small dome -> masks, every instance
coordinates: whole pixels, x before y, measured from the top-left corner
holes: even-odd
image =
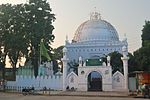
[[[106,21],[101,19],[100,14],[96,12],[92,13],[92,14],[90,18],[90,20],[86,21],[79,26],[75,33],[75,35],[73,39],[74,42],[78,42],[91,41],[119,41],[119,39],[118,34],[116,30],[110,23]]]

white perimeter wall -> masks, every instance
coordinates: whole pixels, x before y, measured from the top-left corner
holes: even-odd
[[[62,90],[63,86],[63,82],[62,84],[63,81],[62,76],[48,76],[50,77],[44,76],[46,77],[40,76],[42,77],[37,76],[37,78],[28,76],[16,76],[16,81],[7,81],[7,82],[6,86],[10,86],[25,87],[30,87],[34,86],[36,90],[37,89],[43,89],[43,87],[47,87],[47,89],[50,88],[56,90]]]

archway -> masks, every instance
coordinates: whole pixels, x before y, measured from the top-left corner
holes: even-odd
[[[88,91],[102,91],[102,77],[100,73],[96,71],[91,72],[88,76],[88,85],[87,83],[88,87]]]

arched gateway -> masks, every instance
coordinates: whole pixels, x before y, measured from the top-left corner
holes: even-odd
[[[92,71],[88,76],[87,79],[88,77],[87,87],[88,85],[88,91],[102,91],[102,77],[100,73],[96,71]]]

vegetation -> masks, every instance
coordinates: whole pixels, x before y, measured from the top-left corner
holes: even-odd
[[[123,55],[118,52],[113,52],[109,54],[107,54],[111,57],[110,64],[112,65],[112,69],[113,73],[117,71],[117,70],[123,73],[123,64],[121,58],[122,56]]]
[[[63,50],[64,46],[59,46],[59,47],[52,50],[53,52],[53,57],[52,55],[54,67],[53,70],[54,68],[54,73],[58,71],[59,66],[62,66],[62,63],[61,58],[63,58]],[[61,70],[62,72],[62,69]]]
[[[16,66],[18,62],[22,59],[22,57],[26,58],[26,62],[27,61],[31,60],[34,67],[35,76],[37,76],[38,72],[38,65],[40,64],[39,60],[40,54],[40,43],[42,39],[47,49],[49,54],[53,61],[54,66],[54,71],[56,72],[58,68],[59,65],[62,65],[61,59],[63,55],[63,54],[62,50],[64,46],[61,46],[55,49],[52,49],[51,44],[53,41],[55,37],[52,32],[53,32],[54,28],[52,24],[52,23],[55,19],[55,15],[51,13],[51,9],[49,3],[45,0],[28,0],[30,1],[26,4],[16,4],[18,5],[4,4],[0,5],[0,68],[4,70],[5,68],[6,57],[8,57],[11,65],[13,69],[13,76],[15,79],[16,73]],[[150,52],[149,54],[150,48],[150,21],[145,21],[145,25],[143,26],[142,33],[141,38],[142,36],[142,47],[135,51],[133,54],[129,53],[129,72],[142,70],[140,71],[150,71]],[[123,56],[118,52],[114,52],[109,54],[111,57],[111,64],[114,72],[117,70],[123,72],[122,62],[120,58]],[[77,74],[77,69],[78,63],[73,61],[69,63],[70,69],[74,69],[74,70]],[[42,61],[46,61],[46,58],[42,57]],[[106,58],[101,58],[105,60],[106,62]]]
[[[143,26],[142,33],[141,38],[142,36],[142,47],[134,52],[134,57],[136,64],[136,66],[137,70],[146,71],[150,71],[150,52],[149,54],[150,48],[150,21],[145,21],[145,25]]]
[[[150,21],[145,21],[145,25],[143,26],[142,33],[141,38],[142,36],[142,47],[144,47],[150,45]]]
[[[40,52],[40,42],[42,38],[44,43],[44,44],[48,50],[49,54],[51,54],[51,49],[50,45],[52,41],[53,42],[54,38],[54,34],[53,36],[52,32],[54,28],[52,25],[52,23],[55,19],[54,14],[51,14],[51,11],[50,6],[47,1],[48,0],[29,0],[29,3],[27,4],[16,4],[18,5],[4,4],[0,5],[0,41],[1,57],[3,57],[3,61],[1,62],[5,63],[6,59],[6,56],[8,56],[10,61],[11,66],[12,64],[14,74],[13,75],[15,78],[16,66],[19,60],[23,57],[27,58],[26,59],[26,61],[31,60],[34,67],[35,76],[37,76],[38,72],[38,68]]]

